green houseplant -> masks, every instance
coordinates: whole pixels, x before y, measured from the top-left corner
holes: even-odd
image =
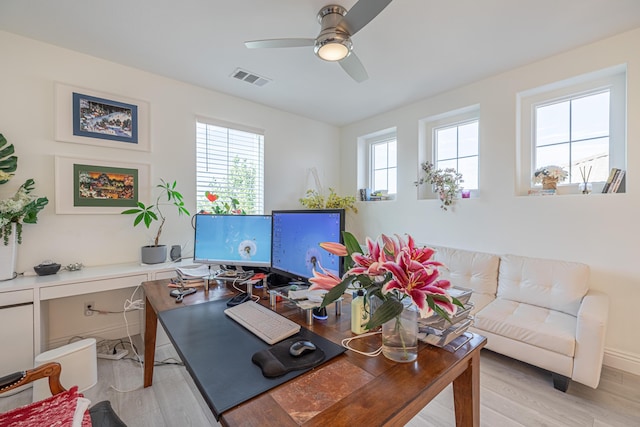
[[[167,182],[160,178],[161,183],[155,186],[158,191],[158,195],[156,199],[155,204],[147,205],[139,201],[137,207],[125,210],[121,214],[136,215],[133,223],[134,227],[142,223],[149,229],[154,220],[159,222],[153,245],[143,246],[141,250],[141,254],[142,262],[146,264],[155,264],[165,262],[167,252],[166,245],[159,245],[160,238],[166,218],[162,211],[162,206],[173,206],[177,208],[179,215],[184,214],[188,216],[190,215],[189,211],[185,208],[182,194],[176,190],[177,182]]]
[[[358,211],[355,205],[356,199],[354,196],[338,196],[333,188],[329,188],[329,196],[325,198],[319,191],[310,189],[305,192],[305,197],[299,199],[299,202],[305,207],[309,209],[340,209],[351,210],[356,214]]]
[[[22,229],[24,223],[31,224],[37,223],[37,215],[48,203],[48,199],[44,197],[38,197],[31,194],[35,187],[35,181],[29,177],[18,189],[13,196],[5,199],[0,199],[0,237],[3,241],[3,245],[0,245],[0,259],[7,260],[6,265],[0,265],[0,280],[15,278],[16,244],[22,243]],[[5,137],[0,133],[0,185],[8,182],[13,176],[17,169],[18,159],[14,154],[15,150],[13,144],[9,144]],[[11,236],[15,232],[13,239]]]
[[[433,185],[433,190],[438,196],[441,202],[441,207],[444,211],[455,202],[461,189],[460,184],[463,182],[462,175],[452,168],[440,169],[436,169],[434,164],[430,162],[425,162],[420,165],[425,175],[415,182],[416,187],[425,183]]]

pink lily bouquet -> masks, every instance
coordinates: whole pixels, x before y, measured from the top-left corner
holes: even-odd
[[[395,239],[382,235],[375,242],[368,237],[366,241],[368,253],[363,254],[360,245],[351,233],[343,232],[344,245],[335,243],[321,243],[321,247],[331,253],[344,258],[346,272],[342,278],[324,270],[314,272],[314,277],[310,279],[311,285],[310,289],[324,289],[328,290],[323,299],[322,308],[330,304],[342,296],[348,288],[355,289],[365,289],[367,298],[374,295],[384,302],[371,315],[366,328],[371,330],[400,315],[404,308],[403,299],[409,298],[419,311],[420,317],[425,318],[435,314],[450,321],[450,317],[456,313],[457,307],[464,307],[457,299],[449,295],[447,291],[450,287],[449,280],[439,279],[438,268],[444,265],[431,259],[435,251],[426,247],[417,247],[412,237],[407,235],[407,241],[397,235]]]

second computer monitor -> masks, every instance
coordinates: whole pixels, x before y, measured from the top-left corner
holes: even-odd
[[[323,271],[319,267],[340,277],[342,273],[342,259],[335,255],[331,254],[318,245],[323,242],[333,242],[342,243],[342,233],[344,229],[345,213],[343,209],[323,209],[321,210],[280,210],[272,212],[272,258],[271,271],[289,278],[302,281],[306,281],[313,276],[313,270]]]

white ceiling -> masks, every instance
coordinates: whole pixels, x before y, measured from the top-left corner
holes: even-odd
[[[395,0],[353,38],[354,50],[368,71],[369,80],[356,84],[337,64],[325,62],[314,56],[312,48],[246,49],[243,41],[273,38],[315,38],[321,29],[315,15],[329,0],[59,0],[0,0],[0,29],[246,99],[336,125],[344,125],[563,51],[640,26],[640,0]],[[260,87],[229,77],[238,66],[273,81]],[[349,10],[357,0],[335,0]]]

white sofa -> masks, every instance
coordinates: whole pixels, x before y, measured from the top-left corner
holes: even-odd
[[[447,269],[441,269],[441,276],[450,280],[453,286],[472,289],[474,325],[470,330],[488,338],[486,348],[552,372],[555,389],[567,391],[570,379],[594,388],[598,386],[601,372],[608,312],[608,295],[588,289],[589,267],[584,264],[511,255],[497,255],[435,246],[436,252],[433,258],[447,265]]]

